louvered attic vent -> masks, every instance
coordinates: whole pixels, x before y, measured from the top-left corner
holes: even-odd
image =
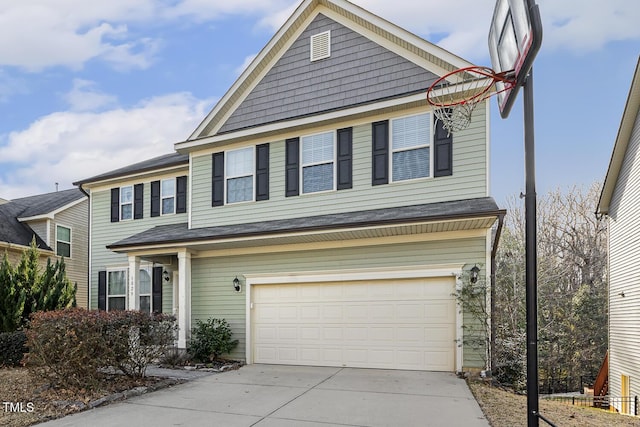
[[[310,60],[314,61],[330,57],[330,31],[325,32],[321,33],[311,36],[311,50]]]

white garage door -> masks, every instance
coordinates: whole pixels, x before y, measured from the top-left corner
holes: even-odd
[[[253,359],[255,363],[283,364],[447,371],[455,371],[456,306],[454,296],[455,282],[452,277],[423,279],[371,281],[360,282],[288,284],[284,285],[258,285],[252,287],[252,341]]]

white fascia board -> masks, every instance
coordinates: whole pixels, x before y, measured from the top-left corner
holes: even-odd
[[[374,112],[377,110],[423,101],[426,103],[426,92],[411,95],[406,97],[392,99],[343,110],[333,111],[325,114],[315,115],[293,120],[277,122],[257,127],[220,135],[215,135],[198,139],[186,141],[174,144],[177,152],[186,152],[192,149],[208,145],[234,141],[233,140],[257,136],[263,133],[277,132],[300,126],[312,125],[321,122],[346,118],[348,116]]]

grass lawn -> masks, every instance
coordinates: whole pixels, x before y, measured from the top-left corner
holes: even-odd
[[[517,394],[498,387],[491,387],[481,382],[471,381],[469,385],[476,399],[493,427],[521,427],[527,425],[527,405],[526,396]],[[590,427],[619,426],[623,427],[632,426],[640,426],[640,418],[623,415],[598,409],[573,406],[558,402],[547,401],[540,399],[539,407],[540,413],[559,427]],[[541,419],[539,425],[543,427],[548,425]]]

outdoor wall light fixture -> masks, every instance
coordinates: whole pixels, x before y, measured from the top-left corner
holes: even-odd
[[[240,281],[237,276],[236,276],[233,281],[233,285],[234,289],[236,292],[240,292],[241,290],[241,286]]]
[[[477,283],[480,270],[480,268],[476,265],[470,269],[470,282],[473,284]]]
[[[617,294],[623,298],[625,297],[625,293],[623,292],[619,292],[621,293]]]
[[[170,276],[167,270],[165,268],[163,271],[163,276],[164,280],[168,282],[170,280]]]

